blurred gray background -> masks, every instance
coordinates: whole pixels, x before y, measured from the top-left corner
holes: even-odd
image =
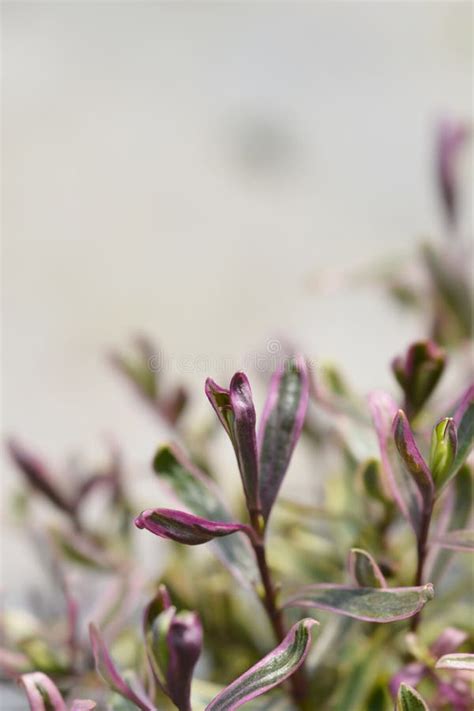
[[[170,375],[195,387],[197,407],[206,407],[202,387],[206,374],[224,382],[231,368],[219,368],[220,358],[239,368],[246,354],[266,347],[268,340],[285,333],[316,359],[335,359],[361,391],[390,383],[387,361],[419,333],[417,321],[394,310],[378,290],[370,288],[316,288],[334,275],[408,254],[423,235],[442,240],[443,227],[432,176],[433,137],[436,124],[445,115],[469,119],[472,109],[472,4],[467,2],[315,2],[311,3],[101,2],[3,2],[3,251],[4,263],[3,332],[3,432],[18,435],[57,464],[82,447],[95,457],[106,433],[117,436],[134,468],[146,472],[153,449],[163,434],[108,366],[105,355],[110,348],[125,345],[134,333],[146,330],[178,364]],[[11,533],[3,557],[3,573],[10,589],[19,591],[30,562]],[[179,359],[213,358],[212,372],[179,367]],[[4,488],[11,485],[10,465],[4,461]]]

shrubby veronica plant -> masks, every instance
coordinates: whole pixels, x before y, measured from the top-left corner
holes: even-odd
[[[334,367],[322,366],[313,372],[302,355],[287,354],[273,373],[262,412],[258,416],[248,376],[238,371],[225,387],[208,378],[204,390],[214,412],[204,427],[188,418],[190,395],[180,384],[170,387],[149,365],[157,348],[142,337],[137,343],[136,359],[114,354],[111,360],[181,444],[160,445],[152,464],[157,481],[157,501],[146,501],[141,511],[127,485],[119,449],[112,447],[109,463],[99,470],[70,466],[67,483],[25,446],[11,440],[8,449],[32,494],[17,499],[16,514],[21,525],[31,532],[57,589],[52,604],[34,606],[34,619],[9,606],[3,616],[0,663],[5,679],[19,682],[33,711],[85,711],[93,708],[152,711],[230,711],[242,706],[257,711],[386,711],[469,711],[473,707],[472,676],[474,661],[469,613],[474,535],[471,525],[472,469],[469,459],[474,437],[474,386],[465,384],[463,360],[472,334],[472,294],[463,266],[461,241],[456,242],[458,200],[453,161],[465,132],[459,127],[445,126],[439,134],[438,179],[450,237],[448,258],[440,247],[424,247],[421,266],[427,275],[419,288],[392,274],[387,286],[398,302],[429,313],[429,336],[415,343],[391,362],[399,396],[374,390],[365,402],[348,386]],[[322,475],[318,497],[309,483],[304,502],[281,489],[300,439]],[[243,494],[237,507],[221,491],[212,449],[217,426],[231,442]],[[172,541],[168,559],[156,540],[161,574],[150,580],[136,559],[135,542],[140,535]],[[54,521],[45,523],[33,493],[47,500],[56,513]],[[443,386],[452,361],[455,365],[449,392]],[[196,545],[216,556],[197,553]]]

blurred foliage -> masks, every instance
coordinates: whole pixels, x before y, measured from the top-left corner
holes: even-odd
[[[95,698],[100,708],[127,709],[135,707],[117,694],[110,696],[95,673],[86,627],[93,620],[106,636],[119,667],[136,671],[148,691],[151,685],[141,635],[140,611],[162,582],[166,585],[177,609],[198,610],[202,622],[205,644],[193,686],[193,710],[203,709],[224,684],[229,684],[274,647],[276,641],[257,594],[242,589],[208,548],[197,550],[172,543],[157,563],[156,579],[145,575],[136,556],[132,534],[137,505],[119,450],[113,447],[107,465],[94,471],[69,471],[67,480],[15,442],[9,449],[25,481],[11,503],[9,523],[26,531],[52,581],[47,600],[37,595],[34,580],[29,611],[9,605],[2,614],[0,662],[5,683],[29,671],[47,672],[67,698]],[[318,583],[348,583],[347,558],[352,547],[369,551],[391,588],[413,585],[417,562],[414,533],[401,517],[383,474],[378,445],[365,401],[333,363],[311,372],[310,401],[302,435],[303,446],[312,460],[303,501],[288,494],[277,499],[266,542],[269,566],[277,586],[277,597],[296,586]],[[430,649],[445,629],[455,627],[466,633],[460,650],[473,651],[472,564],[469,554],[439,548],[434,542],[428,550],[424,578],[435,583],[436,596],[422,613],[422,623],[410,633],[406,620],[383,625],[350,619],[320,609],[316,616],[321,624],[306,662],[307,700],[300,708],[333,711],[392,711],[395,701],[390,691],[390,682],[406,665],[421,664],[427,668],[416,684],[432,711],[467,710],[472,700],[465,674],[435,669]],[[428,383],[401,358],[394,364],[400,403],[410,416],[422,453],[428,453],[431,428],[442,418],[452,414],[456,398],[472,375],[473,281],[468,249],[460,234],[453,234],[456,202],[447,172],[439,181],[449,227],[445,243],[427,243],[404,264],[372,275],[400,306],[420,312],[426,325],[421,337],[435,340],[437,358],[443,346],[443,364]],[[166,422],[197,465],[210,475],[220,469],[211,454],[217,429],[214,420],[196,423],[188,414],[193,401],[181,383],[165,383],[156,345],[141,337],[133,357],[113,353],[112,361],[152,411]],[[472,466],[469,460],[435,504],[430,529],[435,533],[466,528],[472,516]],[[285,694],[286,687],[248,704],[248,709],[288,711],[294,707]],[[174,708],[165,695],[157,692],[155,698],[160,709]],[[100,494],[100,515],[89,516],[92,500]],[[40,497],[54,513],[54,520],[45,522]],[[284,611],[287,625],[301,617],[296,609]],[[232,506],[245,519],[243,497]],[[444,390],[444,360],[452,391]],[[425,349],[418,360],[425,367],[430,355]],[[446,171],[446,154],[439,169]],[[290,476],[300,476],[295,466]],[[437,151],[450,150],[443,143]]]

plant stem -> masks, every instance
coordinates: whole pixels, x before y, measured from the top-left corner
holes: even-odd
[[[433,507],[432,507],[427,511],[426,511],[421,524],[420,533],[418,537],[417,548],[417,566],[414,583],[415,586],[419,586],[423,584],[423,574],[427,551],[427,542]],[[410,627],[411,631],[416,631],[421,619],[421,611],[411,618]]]
[[[277,604],[277,594],[267,562],[266,558],[265,543],[260,529],[259,518],[252,516],[252,525],[256,535],[252,543],[254,549],[264,591],[262,601],[273,629],[277,641],[280,642],[285,638],[286,634],[282,611]],[[303,708],[302,703],[306,693],[306,681],[304,671],[301,666],[289,679],[293,700],[298,707]]]
[[[263,602],[277,639],[280,643],[286,635],[283,621],[282,612],[278,607],[276,601],[276,592],[267,563],[264,542],[255,543],[255,552],[262,582],[264,590]]]

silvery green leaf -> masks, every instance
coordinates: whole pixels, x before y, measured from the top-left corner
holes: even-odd
[[[303,587],[289,598],[285,603],[284,607],[297,607],[322,609],[364,621],[386,623],[409,618],[418,613],[434,595],[432,584],[417,587],[395,588],[357,588],[349,586],[332,584],[317,584]]]
[[[305,419],[309,396],[309,380],[306,363],[301,356],[284,363],[274,374],[271,382],[267,399],[259,426],[258,439],[260,475],[260,498],[264,519],[268,519],[289,465],[293,451],[299,439]]]

